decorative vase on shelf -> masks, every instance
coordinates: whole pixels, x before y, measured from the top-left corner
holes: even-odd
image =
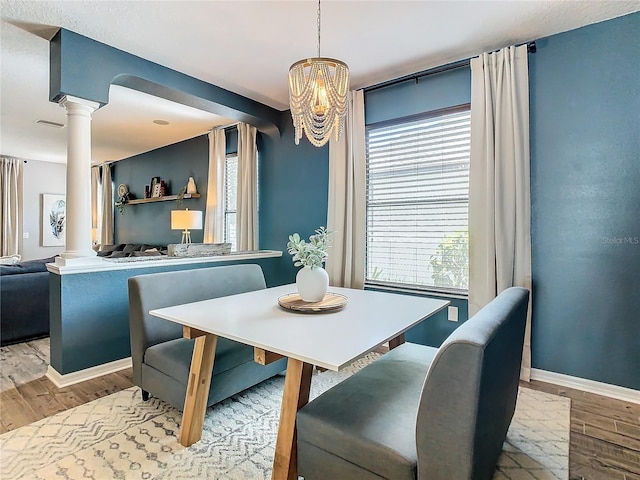
[[[296,284],[298,292],[302,300],[306,302],[321,302],[326,295],[329,283],[329,276],[325,269],[321,267],[304,266],[303,268],[299,270],[296,276]]]
[[[193,177],[189,177],[188,184],[187,183],[186,193],[191,194],[197,194],[197,190],[195,182]]]

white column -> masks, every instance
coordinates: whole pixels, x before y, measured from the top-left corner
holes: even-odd
[[[67,110],[67,128],[68,134],[66,180],[66,240],[65,251],[61,254],[62,264],[68,264],[67,260],[95,257],[96,253],[92,248],[91,226],[91,115],[99,107],[98,103],[67,95],[60,100],[59,104]]]

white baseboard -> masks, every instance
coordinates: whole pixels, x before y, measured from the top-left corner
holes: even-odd
[[[46,376],[57,388],[62,388],[118,371],[132,367],[132,360],[129,356],[128,358],[122,359],[82,370],[66,374],[61,374],[49,365]]]
[[[634,403],[640,404],[640,391],[623,387],[581,378],[533,368],[531,370],[531,379],[566,387],[572,388],[621,400]]]

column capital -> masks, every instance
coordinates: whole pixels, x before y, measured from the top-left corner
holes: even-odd
[[[68,110],[68,111],[72,108],[76,107],[88,112],[90,114],[92,113],[100,107],[99,103],[77,97],[69,95],[65,95],[59,100],[58,104]]]

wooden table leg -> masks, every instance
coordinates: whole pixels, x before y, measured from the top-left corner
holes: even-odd
[[[202,333],[202,335],[196,337],[190,370],[180,432],[180,444],[187,447],[197,442],[201,439],[208,395],[210,389],[211,377],[213,368],[217,339],[216,335]],[[190,338],[185,329],[185,337]]]
[[[405,335],[406,334],[402,333],[401,334],[394,338],[389,341],[389,348],[390,350],[395,348],[404,343],[405,343]]]
[[[308,403],[313,365],[289,358],[287,367],[281,412],[273,468],[272,480],[297,480],[297,453],[296,412]]]

